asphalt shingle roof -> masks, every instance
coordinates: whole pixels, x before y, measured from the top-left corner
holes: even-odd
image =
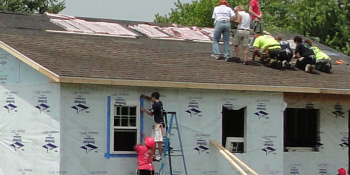
[[[153,40],[141,35],[138,39],[97,36],[51,33],[44,30],[62,30],[61,28],[49,22],[48,18],[42,15],[15,14],[9,13],[0,13],[0,40],[8,45],[61,77],[77,77],[107,79],[140,80],[200,83],[231,84],[270,86],[284,86],[341,89],[350,89],[350,67],[347,65],[334,65],[332,74],[308,74],[302,71],[281,70],[277,70],[261,66],[244,65],[236,63],[231,63],[215,60],[209,57],[212,52],[212,45],[209,43],[203,43],[183,41]],[[350,62],[348,57],[324,46],[319,46],[338,54],[332,56],[333,61],[341,59]],[[136,22],[118,21],[121,25],[132,24]]]

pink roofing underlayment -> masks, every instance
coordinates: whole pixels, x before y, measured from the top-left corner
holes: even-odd
[[[129,25],[129,27],[144,34],[150,38],[170,38],[170,35],[166,34],[167,33],[162,32],[159,26],[154,26],[146,24],[139,24],[137,25]]]
[[[87,21],[75,18],[76,17],[58,14],[54,14],[48,13],[46,11],[45,15],[49,17],[51,22],[62,27],[68,31],[75,32],[85,33],[96,34],[107,34],[121,36],[131,36],[135,37],[138,36],[138,35],[131,31],[116,23],[100,22]]]
[[[214,28],[199,28],[195,26],[193,27],[179,27],[175,24],[172,25],[174,26],[167,27],[163,27],[146,24],[138,24],[136,25],[129,25],[129,27],[142,33],[150,38],[154,39],[159,38],[177,39],[184,40],[205,41],[210,42],[214,32]]]
[[[138,35],[117,23],[99,22],[82,20],[72,16],[57,14],[47,13],[46,11],[45,15],[49,17],[51,22],[71,32],[83,33],[90,34],[105,34],[121,36],[129,36],[134,37],[138,36]],[[195,26],[191,27],[178,27],[175,23],[171,26],[165,27],[156,26],[147,24],[138,24],[136,25],[129,25],[129,28],[133,29],[153,39],[166,39],[185,40],[189,40],[203,42],[210,42],[214,32],[214,28],[199,28]]]

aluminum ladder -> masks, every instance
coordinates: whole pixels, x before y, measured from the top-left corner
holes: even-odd
[[[181,137],[178,122],[176,112],[164,112],[166,127],[166,137],[163,139],[165,140],[161,163],[159,171],[160,172],[156,174],[162,175],[165,163],[165,159],[167,154],[168,156],[170,175],[175,175],[173,172],[171,158],[173,156],[181,156],[182,158],[185,174],[186,175],[187,175],[187,169],[184,154]],[[180,150],[171,150],[170,143],[170,137],[172,129],[176,129],[178,135]],[[174,155],[171,154],[171,152],[179,152],[178,154]],[[170,115],[170,119],[168,121],[168,115]],[[175,125],[173,127],[173,125],[175,121]]]

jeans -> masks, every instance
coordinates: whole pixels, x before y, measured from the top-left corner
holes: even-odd
[[[223,38],[225,51],[224,56],[225,58],[229,58],[231,57],[230,44],[230,39],[231,23],[229,22],[218,22],[220,21],[216,22],[214,31],[213,40],[213,50],[214,54],[220,54],[219,43],[221,36],[221,34],[223,34]]]

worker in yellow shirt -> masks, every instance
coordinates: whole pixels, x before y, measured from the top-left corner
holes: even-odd
[[[306,40],[305,43],[309,44],[314,52],[316,56],[316,62],[315,64],[316,70],[327,73],[330,73],[331,68],[331,59],[327,54],[322,51],[317,47],[312,45],[312,42],[310,40]]]
[[[254,34],[255,40],[253,45],[254,49],[252,59],[254,60],[256,55],[257,56],[260,57],[263,62],[267,61],[267,66],[275,68],[282,68],[282,62],[278,60],[278,57],[281,50],[281,47],[279,43],[275,39],[275,38],[269,35],[261,35],[260,33],[256,33]]]

